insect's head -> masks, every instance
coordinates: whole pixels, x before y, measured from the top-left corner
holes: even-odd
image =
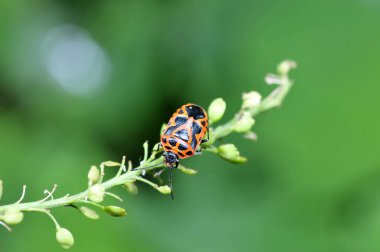
[[[170,152],[164,152],[163,155],[164,159],[165,157],[164,163],[166,166],[171,167],[175,166],[178,162],[178,156],[172,152],[168,151]]]

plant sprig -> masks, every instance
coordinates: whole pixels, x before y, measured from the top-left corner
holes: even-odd
[[[22,222],[25,212],[38,212],[46,214],[52,221],[56,228],[56,239],[63,248],[68,249],[74,245],[74,237],[68,229],[62,228],[52,213],[50,209],[68,206],[76,209],[85,216],[91,219],[99,219],[98,215],[94,208],[115,217],[120,217],[126,215],[126,210],[118,206],[109,206],[101,205],[105,197],[112,197],[122,202],[122,197],[108,191],[109,189],[121,185],[131,193],[136,194],[138,190],[136,182],[145,183],[164,194],[171,194],[171,188],[166,185],[159,185],[143,177],[146,173],[161,170],[153,175],[157,178],[166,167],[163,163],[162,150],[157,150],[157,143],[149,153],[148,142],[143,143],[144,157],[138,166],[133,168],[132,162],[123,157],[122,162],[107,161],[102,163],[98,166],[92,165],[88,173],[88,186],[86,190],[74,195],[67,195],[54,199],[54,195],[58,185],[54,185],[52,189],[43,191],[45,195],[41,200],[23,203],[26,192],[26,185],[23,186],[21,196],[15,203],[0,206],[0,225],[11,231],[11,226]],[[226,102],[221,98],[215,99],[208,108],[208,112],[210,127],[209,131],[210,135],[209,141],[201,145],[203,150],[215,154],[228,161],[235,163],[243,163],[248,160],[241,155],[236,146],[232,144],[217,145],[217,141],[235,132],[243,134],[247,139],[256,140],[256,134],[251,130],[255,122],[255,117],[260,113],[281,105],[285,97],[292,86],[292,82],[288,76],[289,71],[296,67],[296,63],[287,59],[278,65],[277,74],[268,74],[265,79],[267,84],[276,85],[274,90],[264,98],[255,90],[242,95],[242,106],[232,119],[221,125],[215,125],[223,116],[226,108]],[[115,176],[108,180],[104,180],[105,171],[110,168],[117,168],[118,170]],[[177,168],[185,174],[195,175],[196,171],[181,165]],[[3,191],[3,183],[0,179],[0,201]]]

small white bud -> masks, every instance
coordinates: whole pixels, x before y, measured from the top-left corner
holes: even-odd
[[[231,144],[226,144],[219,146],[217,149],[219,156],[228,161],[235,163],[243,163],[247,161],[248,160],[244,157],[240,156],[240,154],[238,150],[235,145]]]
[[[170,194],[171,192],[171,188],[169,186],[165,185],[166,186],[158,186],[156,189],[160,192],[164,194]]]
[[[135,195],[138,193],[138,188],[135,183],[131,182],[128,182],[123,185],[124,187],[130,194]]]
[[[98,184],[91,186],[88,193],[88,196],[91,201],[98,203],[103,201],[105,193],[105,189],[101,184]]]
[[[208,114],[210,123],[215,123],[220,120],[223,116],[226,109],[226,104],[225,102],[222,98],[218,98],[213,100],[208,109]]]
[[[100,172],[98,168],[94,165],[92,165],[88,173],[88,178],[90,186],[91,185],[97,183],[100,177]]]
[[[23,216],[24,216],[23,212],[16,208],[12,207],[10,208],[8,208],[4,213],[3,217],[2,217],[4,222],[10,225],[14,225],[18,224],[23,220]]]
[[[234,127],[234,131],[240,133],[245,133],[249,131],[251,129],[255,122],[255,120],[254,120],[249,112],[243,112],[239,117],[238,121],[235,123]]]
[[[94,210],[84,206],[82,206],[78,208],[79,211],[88,218],[91,219],[99,219],[99,216]]]
[[[111,161],[105,161],[107,162],[102,162],[103,165],[109,167],[121,166],[121,164],[117,162]]]
[[[56,238],[58,242],[64,249],[68,249],[74,245],[74,238],[70,231],[64,228],[58,228],[56,234]]]
[[[256,91],[252,91],[248,93],[243,93],[242,96],[243,101],[242,108],[245,109],[250,109],[255,107],[259,105],[261,101],[262,96],[257,92]]]
[[[254,141],[257,141],[258,137],[256,133],[250,131],[248,132],[244,135],[244,138]]]
[[[278,65],[277,70],[279,74],[283,75],[287,75],[290,70],[296,68],[297,66],[296,62],[291,60],[284,60]]]
[[[267,74],[265,78],[265,82],[269,85],[275,84],[280,85],[283,83],[283,79],[280,76],[272,74]]]
[[[104,206],[104,211],[110,215],[116,217],[121,217],[126,215],[127,213],[125,209],[117,206],[106,206],[105,208]]]
[[[184,167],[184,166],[181,165],[178,167],[178,171],[179,170],[186,174],[191,175],[195,175],[197,172],[197,170],[192,169]]]

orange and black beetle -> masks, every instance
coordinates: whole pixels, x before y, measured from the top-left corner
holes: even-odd
[[[190,104],[190,103],[182,106],[172,115],[162,135],[160,143],[164,150],[163,155],[165,159],[164,162],[166,166],[173,168],[178,168],[179,160],[193,156],[197,152],[197,149],[201,143],[209,141],[203,138],[206,132],[208,132],[208,117],[206,111],[201,107],[195,104]]]

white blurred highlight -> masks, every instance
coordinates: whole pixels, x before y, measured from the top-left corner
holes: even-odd
[[[53,29],[48,32],[42,42],[41,47],[41,52],[45,67],[49,74],[62,89],[70,93],[80,95],[88,95],[93,93],[106,84],[109,79],[111,67],[109,59],[103,49],[84,31],[80,27],[72,25],[64,25]]]

